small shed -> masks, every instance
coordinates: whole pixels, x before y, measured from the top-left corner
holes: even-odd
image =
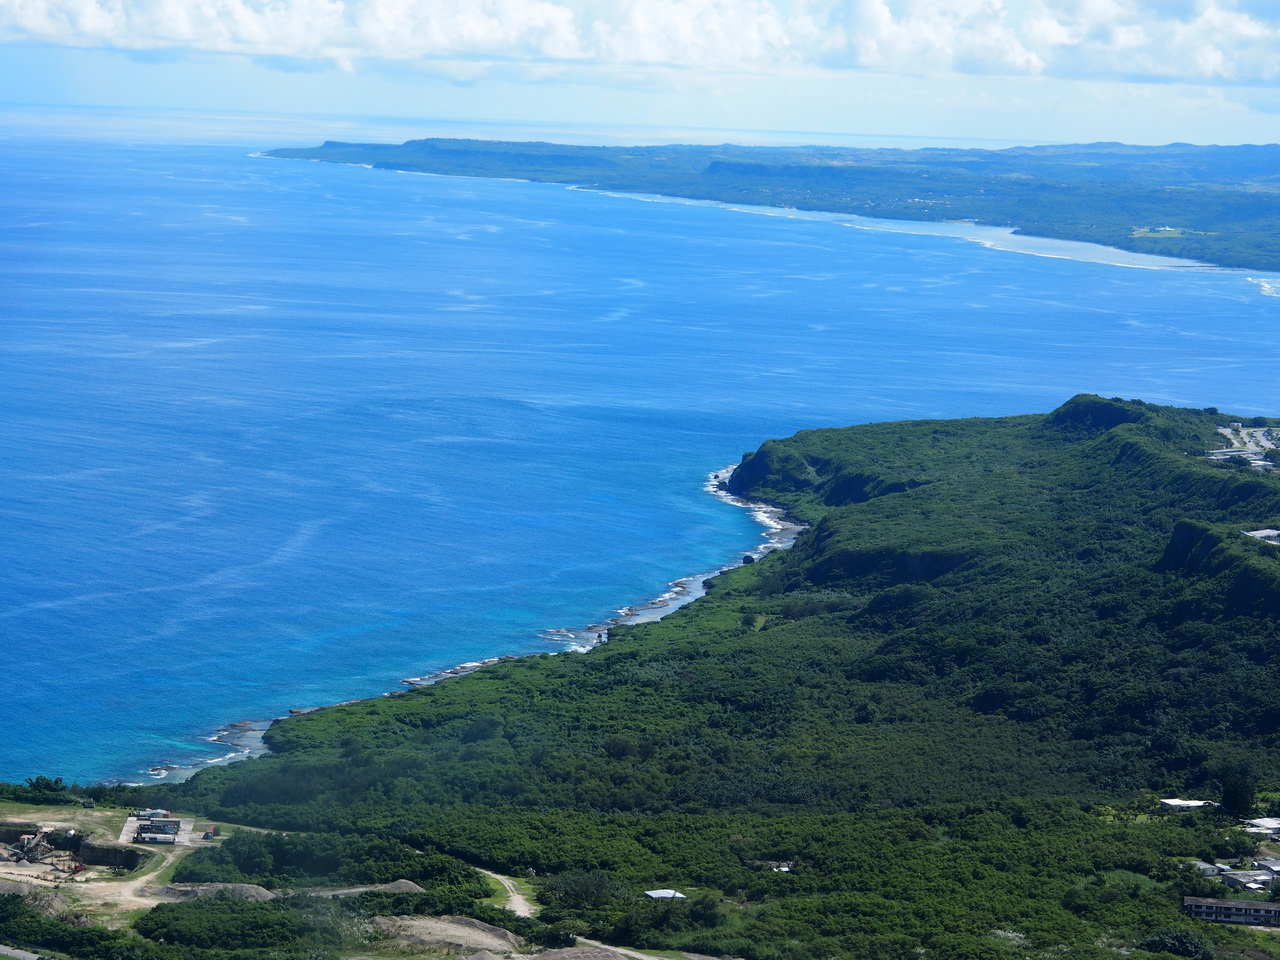
[[[1196,871],[1202,876],[1215,876],[1224,872],[1227,869],[1215,863],[1199,860],[1193,860],[1188,862],[1188,867]]]
[[[1198,808],[1209,806],[1216,806],[1215,802],[1207,800],[1187,800],[1175,798],[1169,798],[1158,801],[1162,807],[1180,810]]]
[[[657,889],[653,890],[645,891],[645,895],[652,899],[686,899],[685,895],[672,889]]]

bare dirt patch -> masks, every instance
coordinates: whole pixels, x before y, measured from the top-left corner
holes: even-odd
[[[503,955],[519,948],[523,940],[508,931],[466,917],[438,917],[403,916],[399,917],[379,917],[374,919],[375,926],[387,936],[408,943],[435,946],[462,951],[475,951],[486,950]]]

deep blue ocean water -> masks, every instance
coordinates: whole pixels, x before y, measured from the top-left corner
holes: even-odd
[[[964,239],[850,228],[848,219],[771,216],[709,204],[657,202],[538,184],[419,176],[249,156],[243,149],[14,138],[0,140],[0,641],[7,677],[0,748],[0,780],[59,774],[69,779],[141,778],[152,765],[215,759],[228,749],[204,739],[226,724],[395,689],[399,680],[484,657],[561,649],[539,634],[588,624],[661,593],[672,579],[720,567],[760,542],[758,525],[701,489],[706,476],[767,439],[804,428],[890,419],[1010,414],[1050,410],[1079,391],[1252,413],[1280,414],[1280,387],[1270,372],[1280,352],[1280,298],[1266,294],[1277,279],[1230,271],[1136,268],[995,250]]]

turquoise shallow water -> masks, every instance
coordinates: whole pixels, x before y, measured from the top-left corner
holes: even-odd
[[[1081,390],[1255,414],[1280,412],[1280,388],[1265,373],[1280,352],[1280,299],[1265,294],[1274,279],[1227,271],[1139,269],[994,250],[961,238],[853,229],[843,220],[761,215],[707,204],[650,202],[546,185],[419,176],[255,158],[238,149],[11,138],[0,143],[0,633],[10,673],[0,777],[137,778],[153,765],[214,759],[227,749],[203,740],[227,723],[390,690],[402,679],[483,657],[561,649],[541,633],[587,625],[662,592],[674,578],[720,567],[760,541],[750,517],[702,492],[704,477],[768,438],[808,427],[891,419],[1046,411]]]

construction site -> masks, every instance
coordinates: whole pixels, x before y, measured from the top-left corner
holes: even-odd
[[[22,828],[0,827],[0,842],[6,842],[5,851],[9,862],[19,869],[45,868],[40,872],[62,877],[71,877],[85,871],[86,864],[75,851],[79,846],[74,829],[64,831],[37,827],[28,832],[19,832]],[[17,836],[9,842],[15,831]]]
[[[162,810],[136,811],[120,820],[120,813],[59,810],[68,819],[57,821],[0,821],[0,880],[24,883],[58,884],[116,877],[123,872],[133,871],[155,858],[138,847],[142,845],[189,849],[193,841],[194,820],[174,817]],[[161,859],[169,860],[167,852]]]
[[[151,891],[155,878],[202,842],[215,842],[220,830],[215,824],[202,825],[202,832],[194,832],[195,821],[158,810],[131,811],[84,806],[45,807],[0,802],[0,894],[18,893],[24,896],[53,896],[112,927],[118,916],[177,898]]]

